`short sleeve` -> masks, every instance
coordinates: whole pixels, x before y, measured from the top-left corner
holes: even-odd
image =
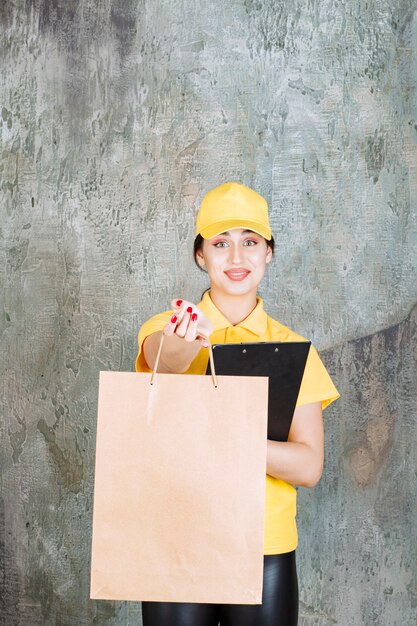
[[[154,316],[145,322],[141,327],[138,334],[138,354],[135,363],[135,368],[136,372],[149,372],[151,371],[146,362],[142,349],[144,340],[150,335],[156,332],[162,331],[165,326],[171,317],[173,312],[171,311],[168,311],[161,313]]]
[[[321,401],[323,410],[334,401],[338,399],[340,395],[318,354],[316,349],[311,345],[297,401],[296,406],[300,406],[309,403]]]

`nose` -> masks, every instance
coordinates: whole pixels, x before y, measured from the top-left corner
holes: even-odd
[[[233,242],[230,247],[230,262],[237,265],[241,264],[242,260],[242,247],[238,244]]]

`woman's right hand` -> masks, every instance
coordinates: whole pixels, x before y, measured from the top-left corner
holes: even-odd
[[[180,299],[175,299],[171,301],[171,306],[173,310],[173,314],[170,320],[165,326],[163,331],[165,335],[170,336],[174,334],[188,342],[198,340],[204,348],[209,346],[209,338],[213,331],[213,324],[196,305],[188,301]]]

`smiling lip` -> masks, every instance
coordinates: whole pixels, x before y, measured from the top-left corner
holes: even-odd
[[[225,271],[225,273],[231,281],[241,281],[245,279],[250,272],[250,271],[243,268],[236,268],[236,269]]]

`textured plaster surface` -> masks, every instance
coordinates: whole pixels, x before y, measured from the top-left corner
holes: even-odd
[[[417,247],[417,8],[412,1],[231,1],[227,3],[155,0],[3,0],[0,5],[0,300],[1,366],[0,618],[2,625],[85,624],[131,625],[140,623],[140,604],[89,601],[89,565],[98,375],[100,370],[133,370],[138,326],[152,313],[166,309],[172,296],[197,300],[207,283],[191,259],[194,217],[204,193],[214,185],[234,179],[254,187],[268,198],[272,227],[277,243],[275,259],[261,289],[268,313],[311,339],[321,348],[343,398],[326,412],[327,451],[324,477],[316,490],[299,490],[301,625],[414,625],[417,616],[415,422],[417,417],[415,320]]]

